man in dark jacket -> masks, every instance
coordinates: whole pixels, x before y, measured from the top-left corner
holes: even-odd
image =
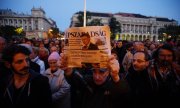
[[[29,59],[31,69],[35,71],[36,72],[40,73],[40,65],[30,60]],[[25,47],[29,49],[27,50],[29,50],[31,54],[29,55],[32,55],[33,51],[32,46],[31,46],[28,44],[18,44]]]
[[[71,69],[66,69],[65,71],[66,77],[71,86],[71,88],[72,108],[116,108],[117,106],[122,107],[124,107],[130,105],[128,98],[128,86],[125,80],[120,80],[119,73],[119,65],[118,61],[114,58],[111,58],[109,62],[109,67],[105,68],[100,68],[95,64],[93,64],[93,68],[91,70],[93,74],[93,76],[82,76],[76,69],[72,71]],[[60,66],[64,67],[66,66],[62,66],[65,64],[64,56],[61,55]]]
[[[51,98],[51,93],[49,85],[48,80],[47,78],[37,73],[30,69],[31,68],[29,64],[29,56],[30,52],[26,47],[18,45],[12,45],[8,47],[3,51],[2,59],[5,61],[6,67],[8,67],[12,72],[12,74],[6,76],[8,77],[4,78],[0,84],[0,106],[1,108],[5,107],[8,108],[27,107],[42,106],[46,106],[50,107],[52,99]]]
[[[129,85],[130,85],[132,96],[132,97],[134,104],[135,107],[146,107],[147,104],[153,102],[149,99],[153,98],[150,96],[153,96],[153,92],[149,77],[148,70],[149,62],[149,58],[150,58],[148,54],[144,52],[136,52],[133,56],[132,65],[129,69],[127,74],[126,79],[127,80]]]
[[[171,105],[171,107],[175,107],[175,106],[179,105],[179,101],[176,99],[180,98],[180,76],[179,65],[175,62],[176,58],[175,53],[172,46],[168,44],[164,44],[164,45],[160,47],[154,52],[153,61],[151,62],[150,71],[150,76],[153,86],[155,89],[157,93],[156,94],[156,99],[159,105],[163,107],[163,106],[167,106]]]

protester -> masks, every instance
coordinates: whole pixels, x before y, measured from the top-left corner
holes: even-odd
[[[120,65],[121,71],[121,73],[125,74],[123,73],[125,73],[124,68],[122,64],[122,62],[124,58],[124,57],[127,52],[125,48],[125,43],[127,42],[120,40],[118,40],[116,46],[115,50],[117,51],[118,61]]]
[[[128,43],[125,45],[126,49],[126,53],[123,59],[122,64],[123,67],[125,72],[126,73],[130,67],[131,66],[133,54],[132,55],[133,45],[132,43]]]
[[[2,52],[6,46],[6,42],[5,38],[1,37],[0,38],[0,81],[2,79],[7,75],[11,73],[9,70],[5,65],[4,61],[2,59]]]
[[[59,52],[58,48],[55,46],[51,46],[50,49],[50,53],[55,52]]]
[[[90,76],[83,76],[75,69],[71,69],[67,67],[67,59],[63,53],[61,55],[60,63],[60,67],[65,70],[65,74],[68,81],[71,86],[71,88],[72,108],[115,108],[118,106],[127,106],[130,104],[126,104],[129,102],[127,96],[129,90],[126,81],[120,79],[119,74],[119,64],[117,60],[112,56],[109,60],[109,65],[105,68],[99,68],[98,64],[93,64],[93,68],[91,69],[94,75]]]
[[[39,50],[39,55],[38,55],[41,60],[44,61],[45,66],[45,70],[49,68],[48,59],[49,53],[48,49],[44,47],[40,47]]]
[[[148,71],[149,62],[150,58],[148,54],[144,52],[136,52],[133,56],[132,63],[131,67],[129,69],[127,74],[126,79],[127,80],[129,85],[130,85],[132,95],[133,103],[134,101],[134,106],[135,108],[142,107],[146,107],[146,106],[148,103],[152,103],[151,98],[152,100],[153,94],[153,90],[150,81]]]
[[[59,68],[58,65],[58,61],[60,56],[59,55],[57,52],[52,52],[48,58],[48,61],[50,68],[49,68],[42,74],[48,77],[49,79],[49,81],[52,93],[53,104],[53,108],[70,108],[70,86],[67,82],[64,76],[64,71]]]
[[[122,53],[123,47],[122,40],[118,40],[116,44],[116,47],[115,48],[118,55],[119,61],[120,62],[122,62],[123,58],[122,55],[123,57]]]
[[[161,100],[162,101],[158,103],[161,105],[165,105],[163,106],[169,105],[173,106],[178,104],[177,98],[180,98],[180,73],[180,66],[175,62],[176,58],[175,57],[175,53],[172,46],[173,45],[165,44],[164,45],[158,48],[155,52],[153,57],[154,59],[151,64],[150,68],[150,72],[151,78],[150,76],[153,86],[153,88],[157,91],[156,95],[156,99],[159,100]]]
[[[45,71],[45,66],[44,61],[41,60],[38,55],[39,55],[39,48],[37,47],[32,47],[32,54],[30,55],[31,61],[37,63],[40,67],[40,72],[42,75]]]
[[[6,41],[5,38],[1,37],[0,38],[0,62],[1,60],[2,52],[6,45]]]
[[[12,45],[4,49],[2,57],[2,59],[6,62],[6,66],[11,69],[12,73],[12,74],[7,76],[0,84],[0,104],[1,108],[5,107],[8,108],[18,108],[27,107],[42,106],[51,107],[52,98],[51,97],[51,92],[50,87],[48,82],[48,78],[45,77],[32,70],[31,69],[29,62],[29,58],[30,52],[26,47],[19,45]]]
[[[141,42],[134,42],[133,48],[134,48],[133,54],[134,53],[138,51],[145,51],[145,47],[143,43]]]
[[[18,44],[25,47],[28,48],[29,52],[30,50],[30,57],[29,55],[30,59],[30,62],[29,60],[31,68],[31,69],[35,71],[36,72],[40,73],[41,70],[39,69],[41,68],[40,65],[35,62],[31,60],[31,57],[33,54],[34,53],[31,45],[27,44]]]

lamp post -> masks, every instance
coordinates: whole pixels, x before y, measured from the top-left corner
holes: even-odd
[[[52,35],[53,30],[51,28],[48,30],[48,34],[49,36],[47,37],[52,38],[53,37],[53,33]]]
[[[84,21],[83,26],[86,27],[86,0],[84,0]]]

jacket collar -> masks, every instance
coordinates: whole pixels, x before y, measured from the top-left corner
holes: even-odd
[[[52,73],[51,74],[51,69],[50,68],[44,73],[47,75],[59,76],[61,74],[62,70],[60,69],[59,68],[56,72]]]

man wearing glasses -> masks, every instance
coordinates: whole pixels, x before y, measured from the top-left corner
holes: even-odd
[[[135,107],[145,107],[149,101],[148,99],[151,99],[152,93],[153,93],[152,90],[151,84],[149,80],[148,68],[149,64],[149,60],[150,58],[148,54],[144,52],[140,51],[142,52],[135,52],[134,56],[133,54],[132,64],[128,71],[127,76],[125,77],[128,82],[129,86],[130,85],[132,96],[131,94],[132,98]]]

